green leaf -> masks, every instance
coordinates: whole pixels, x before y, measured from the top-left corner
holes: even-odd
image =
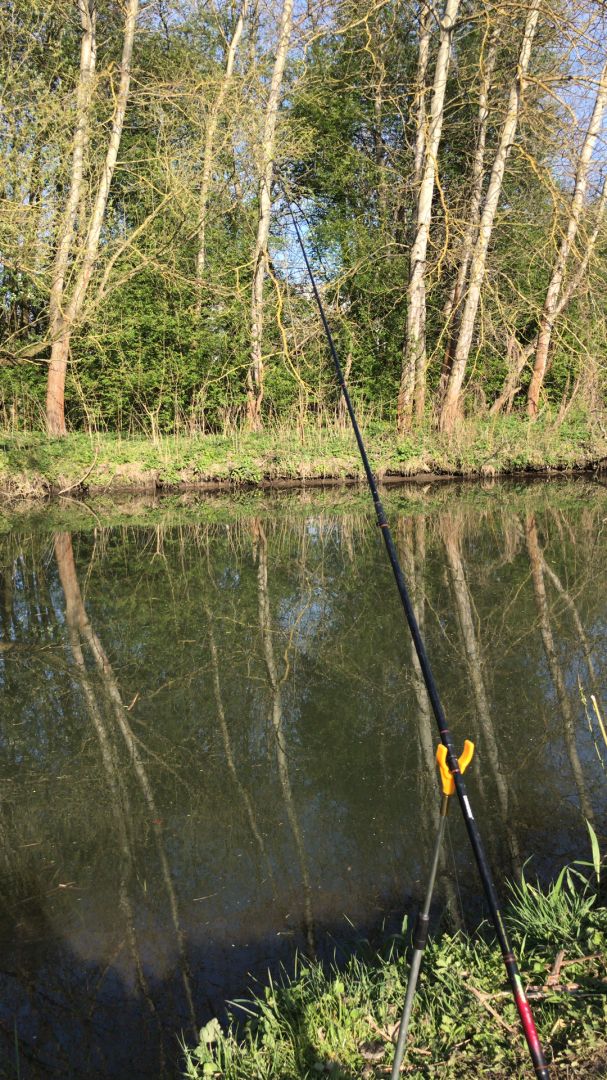
[[[586,818],[586,823],[590,838],[592,855],[592,863],[598,882],[600,882],[601,858],[598,840],[595,831],[589,821]]]
[[[200,1041],[208,1045],[218,1042],[222,1035],[222,1031],[221,1026],[217,1018],[212,1018],[205,1026],[200,1029],[199,1035]]]

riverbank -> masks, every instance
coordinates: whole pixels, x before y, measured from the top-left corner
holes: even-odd
[[[232,434],[183,437],[122,437],[117,435],[73,433],[62,439],[50,439],[38,432],[13,432],[0,435],[0,496],[5,499],[40,498],[66,493],[151,492],[210,488],[317,483],[331,481],[360,481],[365,478],[351,431],[337,427],[309,428],[300,433],[291,428],[273,427],[259,434],[238,432]],[[546,417],[533,424],[518,416],[464,422],[453,437],[448,438],[428,428],[399,439],[387,424],[369,423],[364,433],[372,463],[380,479],[417,478],[425,481],[452,476],[473,478],[517,474],[601,469],[607,461],[606,425],[579,415],[559,423],[555,417]]]
[[[199,1046],[185,1053],[185,1075],[192,1080],[214,1077],[232,1080],[300,1080],[325,1075],[337,1080],[389,1077],[408,970],[406,938],[389,941],[382,956],[368,950],[350,958],[345,967],[325,970],[319,964],[300,961],[294,977],[279,984],[270,982],[259,996],[232,1009],[226,1032],[215,1019],[202,1029]],[[559,1078],[607,1076],[607,911],[590,885],[575,869],[565,872],[547,890],[539,890],[524,880],[520,887],[511,889],[507,917],[515,939],[523,978],[553,1076]],[[443,934],[431,940],[425,955],[402,1075],[414,1078],[490,1076],[494,1080],[528,1077],[531,1068],[499,952],[486,923],[471,934]]]

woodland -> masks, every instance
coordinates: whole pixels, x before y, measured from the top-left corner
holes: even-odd
[[[449,437],[462,418],[515,413],[529,419],[581,410],[599,418],[604,407],[607,251],[604,117],[607,100],[607,38],[604,6],[594,0],[439,0],[438,4],[379,0],[0,0],[0,425],[6,430],[203,434],[262,429],[274,421],[305,427],[338,419],[341,407],[323,332],[294,232],[293,212],[303,233],[355,401],[365,417],[388,423],[401,435],[426,424]]]

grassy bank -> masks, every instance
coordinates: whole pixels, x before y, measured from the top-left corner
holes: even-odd
[[[389,1077],[397,1025],[406,985],[408,962],[404,938],[388,943],[383,956],[369,950],[351,958],[344,968],[325,970],[317,963],[299,962],[294,978],[268,984],[259,996],[233,1010],[226,1032],[215,1019],[202,1029],[199,1047],[186,1052],[185,1075],[193,1080],[215,1077],[225,1080],[300,1080],[329,1075],[335,1080]],[[535,1019],[555,1077],[607,1076],[607,912],[597,892],[597,856],[594,871],[571,867],[547,890],[539,890],[524,879],[521,886],[511,889],[507,917],[515,938],[524,982],[528,988]],[[431,941],[426,952],[402,1075],[414,1078],[487,1076],[499,1080],[530,1076],[532,1072],[498,951],[486,924],[471,935],[445,933]]]
[[[285,426],[270,428],[260,434],[237,432],[229,436],[163,437],[150,438],[76,433],[54,441],[36,432],[11,432],[0,435],[0,494],[6,498],[37,497],[68,492],[100,493],[123,490],[158,490],[213,484],[237,485],[364,478],[353,436],[348,429],[311,427],[300,433]],[[478,477],[530,471],[579,469],[597,467],[607,456],[605,425],[583,416],[569,418],[563,423],[548,415],[533,425],[518,416],[465,422],[454,436],[447,438],[428,428],[398,440],[393,429],[383,424],[368,424],[365,434],[371,459],[379,477],[448,475]]]

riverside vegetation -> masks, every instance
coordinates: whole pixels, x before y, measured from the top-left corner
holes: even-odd
[[[231,426],[260,431],[277,421],[305,427],[339,407],[321,326],[295,245],[288,202],[299,215],[348,380],[365,409],[405,434],[427,422],[451,437],[462,417],[565,414],[583,405],[594,415],[605,406],[606,256],[604,121],[607,102],[607,42],[603,4],[596,0],[531,0],[494,6],[481,0],[402,4],[395,0],[263,0],[202,4],[195,0],[124,0],[12,0],[1,5],[0,50],[3,90],[0,126],[0,423],[5,429],[45,427],[54,436],[73,430],[175,434],[180,430],[218,433]]]
[[[242,430],[190,437],[176,435],[128,437],[106,433],[73,433],[58,441],[36,431],[5,433],[0,442],[0,494],[10,498],[33,497],[65,492],[88,491],[92,494],[126,488],[151,490],[208,484],[239,485],[279,482],[365,479],[352,433],[335,422],[300,429],[278,422],[259,433]],[[371,460],[379,478],[441,475],[483,477],[519,472],[537,473],[547,470],[601,469],[607,457],[607,439],[604,425],[584,413],[576,413],[563,420],[550,413],[534,423],[515,415],[487,420],[469,420],[450,437],[426,427],[398,438],[386,422],[368,420],[364,426]]]
[[[326,967],[299,958],[293,977],[270,982],[249,1001],[234,1002],[225,1032],[216,1019],[201,1029],[198,1047],[185,1050],[185,1076],[193,1080],[308,1080],[325,1075],[337,1080],[389,1077],[408,970],[405,934],[388,940],[381,952],[366,947],[343,964]],[[525,872],[519,885],[511,885],[506,918],[515,936],[521,968],[549,1063],[558,1077],[605,1077],[607,1070],[607,913],[600,881],[600,861],[595,834],[591,830],[593,865],[582,863],[565,868],[546,890],[532,884]],[[424,959],[402,1075],[414,1078],[486,1076],[501,1080],[529,1075],[527,1052],[518,1028],[516,1010],[505,982],[502,961],[490,928],[485,922],[472,933],[441,933],[429,942]]]

